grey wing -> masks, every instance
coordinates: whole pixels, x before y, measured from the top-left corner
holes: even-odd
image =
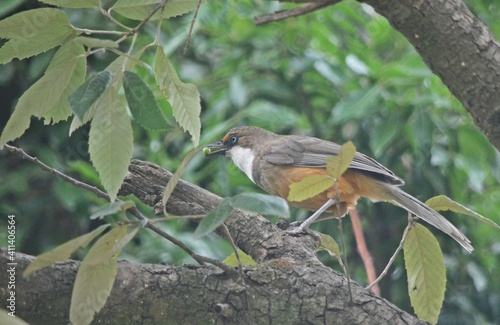
[[[310,137],[286,136],[274,141],[271,141],[264,159],[268,162],[273,164],[298,166],[318,168],[326,166],[326,158],[330,156],[337,156],[340,150],[340,145],[332,142]],[[372,176],[384,182],[396,185],[403,185],[404,181],[398,177],[391,171],[373,159],[357,151],[349,168],[365,171]]]

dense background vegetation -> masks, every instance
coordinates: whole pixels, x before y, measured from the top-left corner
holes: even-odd
[[[500,156],[473,124],[467,113],[423,62],[408,42],[369,7],[353,1],[347,1],[309,15],[260,27],[254,25],[252,17],[277,10],[280,6],[277,2],[241,0],[221,2],[209,1],[200,8],[189,51],[183,54],[192,15],[176,18],[164,24],[162,44],[182,79],[197,84],[202,96],[202,144],[218,140],[230,127],[238,125],[257,125],[279,133],[311,135],[341,143],[351,139],[359,151],[374,157],[406,180],[405,190],[423,200],[438,194],[444,194],[499,223],[500,205]],[[1,155],[0,211],[2,215],[15,214],[18,225],[18,251],[36,255],[95,227],[100,222],[87,218],[105,202],[62,181],[2,150]],[[494,229],[465,216],[446,214],[471,240],[476,250],[470,256],[452,240],[436,232],[444,251],[448,278],[446,298],[440,324],[483,324],[500,322],[500,286],[500,242]],[[68,138],[69,123],[63,122],[53,126],[44,126],[42,121],[34,119],[28,132],[14,144],[53,167],[84,181],[99,186],[98,177],[90,163],[87,151],[88,128],[81,128]],[[380,272],[399,242],[406,220],[406,212],[388,204],[372,204],[363,200],[358,205],[369,247]],[[189,137],[172,120],[171,129],[164,133],[147,131],[134,124],[134,157],[155,162],[174,172],[184,156],[192,147]],[[183,178],[224,197],[238,193],[259,191],[235,166],[221,159],[205,159],[199,155],[189,165]],[[19,97],[42,73],[54,52],[50,51],[36,57],[0,66],[0,126],[5,125]],[[176,264],[193,262],[185,254],[149,232],[143,231],[122,257],[131,261]],[[230,253],[230,245],[213,235],[204,241],[191,239],[195,224],[187,221],[173,221],[160,226],[189,244],[200,254],[223,258]],[[403,261],[401,255],[386,278],[381,282],[382,296],[410,312]],[[471,0],[466,3],[500,39],[500,5],[488,0]],[[352,277],[359,283],[366,284],[366,275],[356,250],[348,217],[344,225],[348,245],[347,249]],[[71,21],[80,27],[103,29],[108,22],[95,12],[78,10],[72,13]],[[0,18],[28,8],[40,7],[36,1],[6,1],[0,7]],[[116,56],[111,53],[99,53],[89,58],[90,73],[103,69]],[[326,221],[312,227],[338,237],[336,221]],[[153,40],[156,26],[148,24],[136,48]],[[143,68],[135,68],[136,72],[155,89],[152,75]],[[337,268],[337,263],[325,255],[320,255],[328,265]],[[294,218],[304,218],[309,212],[294,210]],[[154,52],[147,52],[143,58],[151,63]],[[153,216],[150,208],[142,208],[143,213]]]

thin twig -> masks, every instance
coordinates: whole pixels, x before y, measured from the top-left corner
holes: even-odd
[[[115,31],[101,30],[97,30],[85,29],[79,28],[72,26],[72,27],[74,31],[83,33],[87,35],[94,34],[102,34],[121,35],[126,35],[130,33],[128,32]]]
[[[414,226],[418,218],[416,217],[412,217],[410,213],[409,214],[408,221],[408,225],[404,232],[401,240],[399,245],[386,266],[382,272],[377,279],[365,288],[369,290],[375,285],[387,274],[390,267],[394,262],[398,254],[401,250],[402,249],[408,235],[408,234]]]
[[[358,250],[365,268],[367,276],[368,283],[372,283],[376,278],[376,273],[372,257],[366,243],[361,226],[359,215],[356,208],[351,208],[349,215],[350,216]],[[376,285],[372,287],[374,293],[380,296],[380,288]]]
[[[132,29],[132,28],[125,25],[120,22],[113,17],[110,12],[102,8],[100,8],[100,10],[103,15],[122,28],[127,29],[125,30],[131,31]]]
[[[287,10],[276,12],[275,13],[262,16],[258,16],[253,18],[255,25],[262,25],[295,17],[309,13],[323,8],[332,5],[337,4],[343,0],[330,0],[328,1],[324,1],[320,2],[312,3],[299,7]]]
[[[168,0],[162,0],[139,24],[128,33],[130,35],[129,36],[134,34],[138,32],[152,17],[157,11],[161,9],[167,4]]]
[[[148,228],[171,242],[185,251],[197,262],[201,265],[205,263],[209,263],[220,268],[230,274],[236,274],[237,272],[227,265],[217,260],[196,254],[187,246],[181,241],[170,235],[149,222],[147,218],[143,216],[137,208],[135,207],[127,210],[129,212],[136,218],[141,221],[146,223],[143,227]],[[69,183],[75,186],[83,189],[95,194],[98,197],[109,201],[110,199],[109,195],[96,187],[90,185],[77,180],[45,164],[35,157],[30,156],[22,149],[10,145],[4,144],[5,148],[9,151],[33,163],[38,166],[44,171],[48,172]]]
[[[191,41],[191,37],[194,26],[194,24],[196,20],[199,9],[201,5],[202,0],[198,0],[197,6],[196,6],[193,17],[191,21],[189,30],[188,35],[187,41],[183,51],[183,55],[186,55],[187,51],[189,50]]]
[[[342,223],[342,217],[338,218],[339,222],[338,226],[341,239],[344,261],[344,265],[345,273],[347,278],[348,284],[349,298],[349,302],[352,303],[353,301],[353,297],[352,293],[350,276],[348,266],[346,248],[345,239],[343,234]]]
[[[241,279],[245,278],[243,276],[243,274],[242,265],[238,251],[238,248],[237,248],[233,239],[227,227],[223,222],[222,225],[222,226],[229,240],[236,257],[238,264],[238,271]]]

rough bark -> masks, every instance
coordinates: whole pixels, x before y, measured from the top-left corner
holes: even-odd
[[[104,308],[96,317],[94,323],[117,324],[311,324],[426,324],[356,284],[352,284],[354,303],[348,303],[348,287],[344,277],[321,264],[316,257],[314,240],[310,236],[292,237],[284,235],[283,231],[260,216],[236,211],[227,221],[227,227],[239,246],[259,262],[258,267],[248,267],[243,270],[243,277],[227,275],[219,269],[209,266],[134,265],[126,262],[120,262],[117,278],[110,296]],[[79,262],[69,260],[38,271],[28,279],[22,279],[21,274],[32,257],[17,253],[17,280],[16,285],[17,315],[35,324],[67,324],[71,292]],[[133,161],[122,189],[122,195],[133,194],[150,206],[158,205],[163,187],[172,174],[153,164],[140,161]],[[167,206],[170,212],[181,215],[207,212],[222,200],[214,194],[181,180]],[[0,296],[4,302],[7,295],[5,277],[0,279]],[[3,249],[0,255],[1,264],[6,266],[8,255]]]
[[[415,48],[432,71],[441,78],[444,83],[470,113],[479,129],[486,135],[492,145],[500,151],[500,45],[486,25],[476,18],[461,0],[363,0],[375,8],[377,12],[386,17],[392,26],[404,35]]]

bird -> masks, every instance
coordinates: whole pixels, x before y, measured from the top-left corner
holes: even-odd
[[[298,208],[316,212],[291,233],[296,234],[304,230],[325,211],[331,213],[331,217],[341,218],[347,214],[350,208],[355,207],[359,198],[364,197],[374,202],[381,201],[391,202],[449,235],[467,251],[472,252],[473,248],[469,239],[442,215],[400,188],[405,183],[402,179],[374,159],[357,151],[348,168],[337,180],[336,185],[315,196],[300,202],[287,200],[291,185],[311,175],[327,175],[326,164],[328,157],[338,156],[341,147],[339,144],[313,137],[298,135],[280,135],[255,126],[239,126],[229,130],[222,140],[205,146],[204,153],[208,156],[224,155],[232,161],[251,181],[269,194],[284,198],[289,204]]]

